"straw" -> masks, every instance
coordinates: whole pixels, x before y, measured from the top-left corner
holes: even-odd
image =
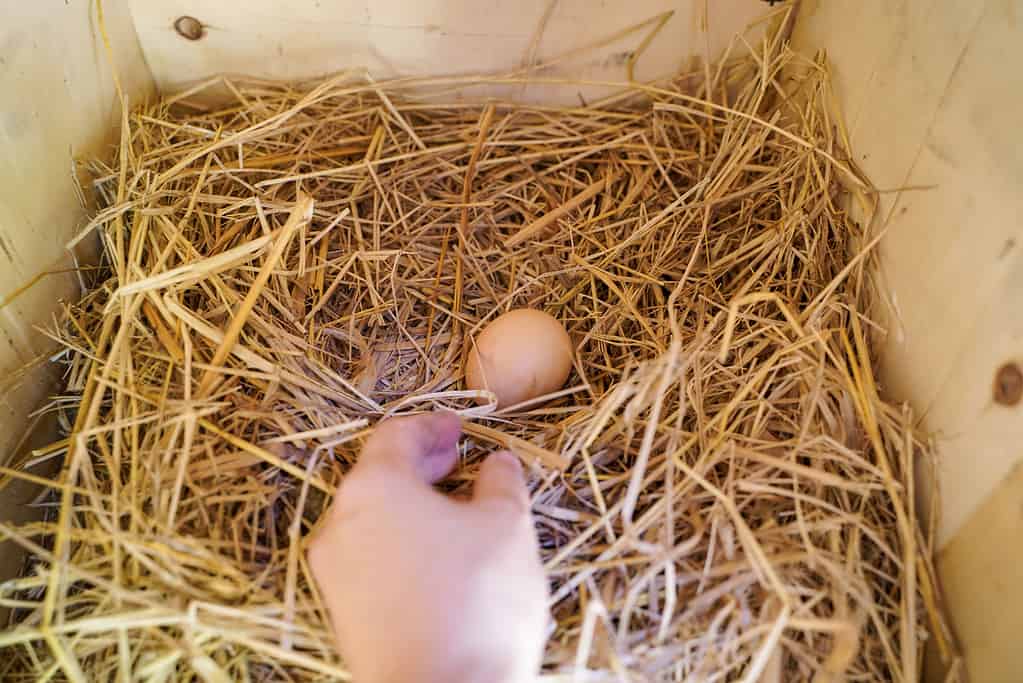
[[[933,574],[934,531],[916,528],[914,462],[933,455],[910,410],[885,402],[873,373],[879,325],[872,320],[878,232],[847,214],[849,202],[876,205],[840,134],[824,61],[799,58],[776,36],[750,46],[739,38],[721,61],[657,84],[628,84],[599,104],[560,108],[475,100],[479,84],[549,84],[534,54],[519,75],[375,82],[354,71],[302,86],[224,76],[130,113],[113,164],[92,163],[101,210],[76,242],[95,232],[103,240],[105,269],[81,271],[91,289],[46,334],[59,341],[67,388],[49,404],[67,431],[56,444],[16,458],[0,471],[0,488],[19,479],[45,485],[44,519],[0,531],[31,553],[23,576],[0,585],[0,604],[11,608],[11,625],[0,638],[2,680],[343,680],[347,676],[304,555],[305,545],[368,435],[383,417],[435,409],[454,410],[466,421],[459,467],[441,486],[455,497],[469,495],[481,460],[496,448],[509,448],[527,462],[536,528],[550,582],[554,627],[543,662],[549,680],[778,681],[915,680],[926,639],[934,638],[946,662],[958,661]],[[575,343],[575,369],[566,390],[498,412],[489,393],[464,390],[462,362],[477,333],[499,313],[521,305],[545,310],[563,322]],[[32,467],[59,456],[64,467],[52,483]],[[229,93],[218,105],[201,104],[213,89]],[[659,30],[662,16],[628,30]]]

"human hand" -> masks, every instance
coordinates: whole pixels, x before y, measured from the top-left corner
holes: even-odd
[[[536,679],[542,655],[547,618],[547,587],[539,556],[521,464],[510,452],[494,453],[482,464],[471,501],[456,501],[430,486],[448,473],[456,462],[461,423],[455,414],[435,413],[388,420],[380,424],[366,443],[359,461],[341,484],[327,520],[309,546],[308,559],[332,619],[339,649],[356,683],[519,683]]]

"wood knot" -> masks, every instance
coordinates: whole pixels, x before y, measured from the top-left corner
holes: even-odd
[[[1019,403],[1023,395],[1023,370],[1014,362],[1009,362],[1000,367],[996,373],[993,388],[993,397],[997,403],[1008,406],[1013,406]]]
[[[205,34],[205,28],[201,21],[194,17],[185,15],[178,18],[173,25],[175,30],[179,35],[188,40],[196,41],[202,38]]]

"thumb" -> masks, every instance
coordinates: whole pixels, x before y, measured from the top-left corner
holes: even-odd
[[[365,470],[374,467],[388,467],[401,472],[409,473],[427,483],[434,483],[449,473],[457,461],[457,443],[461,433],[461,421],[455,413],[439,412],[387,419],[379,423],[366,443],[356,467]]]
[[[522,467],[517,457],[507,450],[493,453],[482,463],[474,489],[473,502],[486,502],[495,501],[505,504],[511,504],[516,513],[526,513],[529,508],[529,496]]]

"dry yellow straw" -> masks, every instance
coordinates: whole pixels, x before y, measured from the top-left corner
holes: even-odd
[[[553,107],[473,102],[478,77],[373,83],[354,71],[305,85],[220,77],[130,114],[114,164],[92,164],[101,210],[77,240],[97,232],[104,243],[104,269],[81,272],[91,289],[47,334],[60,341],[66,389],[50,403],[64,429],[59,441],[0,468],[0,488],[20,480],[45,485],[41,520],[0,530],[30,554],[23,575],[0,585],[11,625],[0,637],[0,678],[7,680],[345,680],[324,607],[304,557],[305,543],[375,424],[385,416],[442,408],[459,412],[466,424],[458,469],[442,485],[452,496],[469,496],[482,457],[508,447],[527,463],[538,539],[551,584],[553,629],[543,663],[548,680],[643,681],[913,680],[926,637],[949,662],[956,658],[934,577],[932,532],[916,528],[913,467],[931,453],[909,410],[884,402],[872,370],[879,327],[871,319],[878,233],[846,215],[847,187],[869,208],[869,182],[857,173],[838,130],[825,64],[790,55],[780,34],[698,70],[656,84],[632,84],[597,105]],[[497,412],[488,394],[464,389],[462,360],[473,335],[501,312],[520,305],[544,309],[565,323],[576,347],[575,372],[563,392]],[[500,86],[532,85],[557,58],[538,65],[531,57],[520,75],[485,79]],[[640,52],[670,15],[660,15],[608,38],[644,33]],[[52,482],[41,468],[61,455],[65,466]],[[212,88],[229,98],[209,106]]]

